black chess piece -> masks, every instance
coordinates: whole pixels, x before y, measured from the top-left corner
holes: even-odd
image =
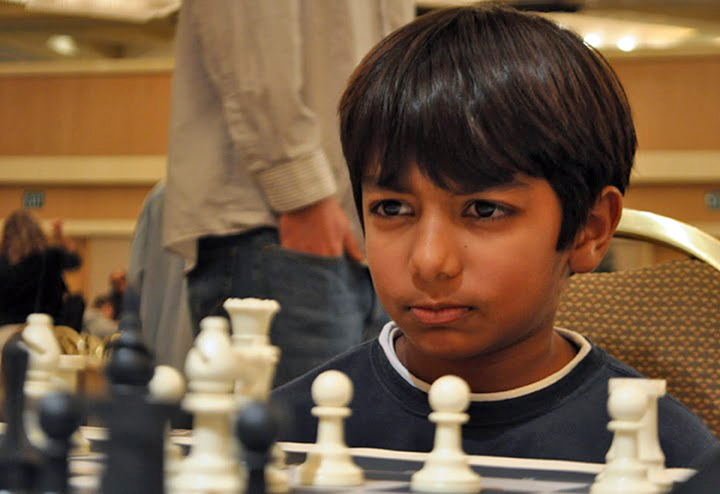
[[[149,395],[148,384],[154,372],[154,358],[136,329],[126,329],[114,343],[106,372],[109,380],[110,400],[95,404],[93,408],[108,429],[109,435],[105,450],[107,457],[102,483],[102,494],[162,494],[164,490],[164,445],[165,423],[178,406],[153,402]]]
[[[71,438],[82,422],[82,412],[80,404],[77,398],[66,392],[53,392],[40,399],[39,406],[39,422],[47,438],[47,443],[45,447],[45,463],[40,471],[37,492],[41,494],[67,494],[69,490],[69,474],[68,457],[71,447]]]
[[[278,421],[276,416],[267,404],[260,402],[251,402],[245,406],[235,422],[235,433],[243,446],[248,475],[246,494],[266,494],[265,468],[269,460],[269,452],[278,434]]]
[[[32,445],[26,433],[23,417],[25,405],[24,386],[29,363],[29,353],[22,342],[20,333],[16,333],[8,341],[2,351],[2,369],[5,392],[5,406],[6,430],[0,441],[0,492],[32,492],[42,459],[41,453],[36,447]]]

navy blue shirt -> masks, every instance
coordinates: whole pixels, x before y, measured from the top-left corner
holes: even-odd
[[[497,401],[472,401],[468,410],[469,420],[463,427],[463,448],[469,454],[603,463],[613,436],[606,428],[610,419],[607,411],[608,379],[615,377],[640,377],[639,373],[611,357],[594,345],[591,350],[566,376],[544,388],[515,398]],[[288,409],[290,422],[278,440],[297,442],[314,442],[316,438],[317,420],[311,413],[312,406],[311,385],[316,376],[326,370],[335,369],[347,374],[354,384],[354,396],[350,405],[352,414],[345,422],[346,439],[349,446],[425,452],[431,451],[434,440],[434,424],[426,418],[431,411],[428,402],[428,395],[404,380],[391,365],[378,341],[374,340],[363,344],[272,392],[271,399]],[[691,467],[719,443],[699,418],[674,398],[665,395],[658,403],[658,421],[661,446],[665,454],[667,467]]]

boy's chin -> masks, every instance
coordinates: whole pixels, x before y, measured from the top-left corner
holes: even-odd
[[[492,353],[492,349],[481,346],[471,345],[467,342],[452,340],[448,341],[441,338],[431,338],[423,337],[412,341],[408,341],[409,346],[408,351],[416,353],[417,357],[422,357],[459,363],[465,361],[476,360]]]

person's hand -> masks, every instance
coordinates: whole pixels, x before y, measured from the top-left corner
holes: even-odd
[[[339,257],[346,253],[353,259],[359,261],[364,258],[358,243],[351,229],[349,219],[335,199],[331,198],[326,198],[307,207],[282,214],[279,220],[279,230],[281,246],[286,249],[319,256],[330,257]]]
[[[52,221],[52,242],[57,245],[64,247],[67,251],[72,252],[76,252],[77,248],[75,242],[69,238],[64,235],[63,228],[63,220],[58,218]]]
[[[52,221],[52,238],[56,241],[60,242],[63,238],[63,223],[62,219],[57,218]]]

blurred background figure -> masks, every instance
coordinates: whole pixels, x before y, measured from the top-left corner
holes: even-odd
[[[120,321],[121,330],[129,326],[140,328],[148,345],[155,353],[155,365],[169,365],[181,370],[184,368],[186,356],[193,343],[193,333],[188,304],[187,285],[183,269],[184,263],[182,256],[162,248],[162,226],[165,190],[165,182],[160,182],[154,186],[146,198],[136,225],[129,259],[127,288],[125,292],[124,311]]]
[[[81,265],[81,259],[77,252],[74,242],[63,235],[62,221],[57,220],[52,223],[52,236],[48,239],[35,217],[26,210],[15,210],[5,218],[0,246],[0,325],[24,323],[28,315],[35,312],[46,313],[53,317],[56,325],[67,325],[79,330],[84,307],[84,302],[81,296],[73,296],[67,304],[68,292],[63,275],[64,271],[76,269]]]
[[[118,321],[120,318],[123,311],[123,301],[127,284],[127,275],[125,270],[121,268],[117,268],[112,271],[109,277],[109,292],[107,296],[112,308],[112,319]]]
[[[274,382],[280,385],[378,333],[387,318],[378,301],[360,247],[361,230],[355,210],[340,143],[336,107],[341,92],[354,67],[377,40],[414,18],[413,0],[290,0],[263,2],[252,0],[184,0],[179,16],[171,104],[163,244],[185,258],[192,320],[195,333],[203,316],[223,313],[222,304],[228,297],[274,298],[282,307],[271,328],[271,341],[283,351]]]
[[[107,338],[117,331],[118,327],[118,322],[113,319],[114,309],[110,300],[107,295],[99,295],[94,299],[92,304],[85,312],[83,319],[83,331],[96,336],[102,339]]]

